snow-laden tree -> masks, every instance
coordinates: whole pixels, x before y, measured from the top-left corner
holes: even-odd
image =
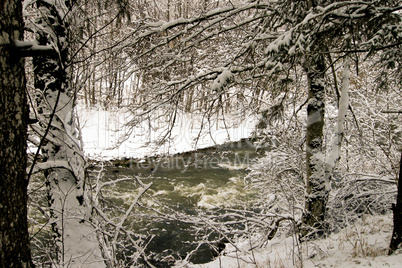
[[[28,112],[24,66],[24,61],[19,50],[23,37],[23,28],[22,5],[21,1],[13,0],[6,0],[1,2],[0,7],[0,118],[1,125],[0,144],[0,164],[1,168],[0,177],[0,267],[33,267],[29,246],[29,241],[27,217],[27,188],[28,182],[26,174],[26,167],[27,163],[26,152]]]
[[[111,70],[120,67],[113,64],[114,59],[106,47],[109,43],[104,38],[105,33],[112,35],[122,22],[130,19],[130,11],[125,0],[107,1],[46,1],[34,0],[25,2],[27,28],[33,33],[42,50],[52,50],[46,57],[39,57],[33,60],[34,88],[30,93],[33,100],[34,113],[40,123],[31,125],[32,135],[30,141],[38,148],[29,169],[29,175],[43,170],[46,178],[47,196],[50,209],[50,218],[55,246],[51,253],[51,258],[55,254],[57,265],[77,265],[85,267],[111,265],[117,264],[116,256],[118,252],[116,241],[120,234],[126,232],[122,226],[114,224],[103,214],[96,200],[92,199],[90,190],[91,186],[86,175],[86,163],[79,134],[78,118],[75,109],[76,101],[82,91],[94,99],[96,90],[85,90],[86,86],[90,87],[96,83],[102,84],[120,72]],[[100,62],[113,63],[110,72],[98,77],[96,72]],[[99,227],[103,224],[109,227],[106,231]],[[106,91],[108,97],[116,93]],[[111,89],[118,84],[112,84]]]
[[[74,109],[76,92],[72,86],[71,77],[70,49],[74,47],[74,43],[70,34],[71,26],[74,22],[74,16],[76,7],[72,1],[34,1],[34,20],[29,26],[31,31],[35,33],[36,40],[39,45],[50,47],[56,52],[52,55],[36,57],[33,61],[36,111],[39,123],[31,126],[33,130],[40,136],[40,141],[37,152],[30,168],[29,174],[39,171],[44,171],[46,179],[47,192],[50,209],[50,219],[55,243],[56,265],[63,267],[67,266],[80,267],[105,267],[96,228],[91,221],[92,209],[88,195],[88,185],[85,178],[85,172],[86,164],[81,142],[78,138],[78,133],[76,117]],[[41,151],[42,161],[37,162],[39,153]]]
[[[143,74],[137,67],[129,63],[129,57],[136,51],[132,49],[121,49],[125,44],[132,41],[139,28],[143,27],[145,22],[162,20],[167,21],[174,19],[192,17],[209,8],[216,7],[219,2],[209,1],[171,1],[159,0],[157,1],[114,1],[121,2],[117,6],[111,2],[102,3],[102,1],[92,2],[92,4],[84,4],[80,7],[85,15],[85,19],[80,30],[82,37],[82,41],[73,61],[75,65],[74,69],[81,89],[80,94],[87,105],[98,105],[106,109],[118,105],[136,105],[149,97],[142,87]],[[141,43],[140,47],[147,46],[147,43]],[[132,43],[133,48],[138,44]]]

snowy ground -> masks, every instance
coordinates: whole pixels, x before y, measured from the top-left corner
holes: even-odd
[[[249,137],[254,129],[257,120],[255,116],[233,116],[226,118],[225,126],[222,120],[212,122],[211,124],[204,124],[204,128],[200,130],[202,115],[179,114],[175,126],[171,132],[170,141],[160,145],[155,142],[165,134],[164,129],[166,126],[166,118],[162,117],[156,120],[152,119],[152,125],[150,125],[148,120],[141,123],[132,128],[125,125],[131,117],[130,113],[119,110],[113,110],[105,111],[98,109],[88,109],[81,106],[78,111],[84,146],[84,152],[89,158],[102,159],[120,158],[124,157],[135,158],[142,158],[147,156],[170,153],[176,153],[203,148],[213,145],[238,140]],[[197,142],[196,137],[200,137]]]
[[[258,238],[253,238],[252,241],[246,241],[240,242],[236,245],[242,252],[237,251],[234,246],[228,245],[221,256],[214,261],[203,265],[196,265],[180,263],[175,267],[207,268],[226,267],[237,267],[241,268],[246,267],[271,267],[275,268],[282,267],[350,267],[402,267],[402,250],[389,257],[387,254],[392,228],[392,215],[385,216],[367,216],[350,226],[335,234],[331,234],[328,238],[306,242],[302,244],[297,244],[295,237],[276,237],[265,246],[256,248],[252,250],[250,245],[255,245],[264,239]]]

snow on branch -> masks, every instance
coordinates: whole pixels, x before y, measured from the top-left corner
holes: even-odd
[[[325,171],[328,181],[330,176],[332,176],[333,171],[339,160],[340,156],[340,151],[341,143],[344,133],[344,124],[349,105],[349,96],[350,74],[350,59],[346,58],[344,63],[343,70],[342,78],[341,95],[338,112],[336,133],[333,142],[331,150],[328,157],[326,161]]]
[[[15,40],[14,43],[15,52],[16,56],[21,57],[31,57],[42,56],[55,55],[57,54],[53,47],[49,45],[43,46],[45,45],[39,45],[34,41],[23,41]]]
[[[230,83],[234,79],[233,74],[231,71],[226,69],[227,70],[222,71],[222,73],[218,75],[218,77],[214,80],[212,85],[212,89],[216,91],[221,91],[223,87]]]
[[[130,214],[134,208],[135,204],[136,206],[138,202],[142,195],[152,186],[152,182],[147,184],[143,184],[138,178],[137,181],[141,186],[142,187],[140,190],[140,191],[134,199],[129,208],[124,215],[121,220],[116,226],[116,230],[113,239],[112,244],[115,245],[117,241],[117,239],[120,233],[120,230]]]
[[[72,168],[69,162],[64,160],[58,160],[54,161],[51,161],[39,163],[36,163],[36,164],[32,172],[33,173],[35,173],[44,170],[60,168],[66,169],[71,171],[72,169]],[[30,168],[29,169],[28,167],[27,172],[29,172]]]
[[[38,163],[34,163],[34,165],[32,166],[27,167],[27,173],[30,174],[34,174],[41,171],[45,170],[54,169],[65,169],[69,171],[74,177],[77,180],[81,177],[84,171],[83,167],[79,164],[83,161],[83,156],[79,154],[75,154],[68,159],[66,160],[57,160]]]
[[[253,9],[273,9],[266,3],[261,3],[257,1],[253,3],[248,3],[240,5],[229,5],[231,6],[217,8],[209,12],[202,16],[199,16],[188,19],[181,18],[168,22],[158,21],[160,22],[149,23],[147,26],[155,29],[144,33],[141,37],[144,37],[152,34],[156,32],[162,32],[182,25],[195,24],[207,20],[209,20],[218,16],[225,15],[226,17],[230,17],[242,12]]]

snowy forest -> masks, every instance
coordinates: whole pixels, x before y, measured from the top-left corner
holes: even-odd
[[[183,0],[0,0],[0,267],[326,267],[399,267],[402,259],[402,183],[398,183],[402,175],[402,0]]]

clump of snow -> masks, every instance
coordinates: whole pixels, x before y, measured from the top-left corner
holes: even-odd
[[[220,74],[219,74],[217,78],[214,81],[212,85],[212,89],[218,91],[219,91],[226,85],[231,81],[233,80],[233,73],[229,70],[225,70]]]
[[[350,74],[350,60],[346,58],[344,65],[342,80],[341,97],[339,103],[339,107],[337,121],[337,127],[332,145],[328,158],[326,162],[327,168],[326,172],[332,172],[336,165],[339,159],[340,155],[341,140],[344,134],[344,124],[349,105],[349,96]]]

